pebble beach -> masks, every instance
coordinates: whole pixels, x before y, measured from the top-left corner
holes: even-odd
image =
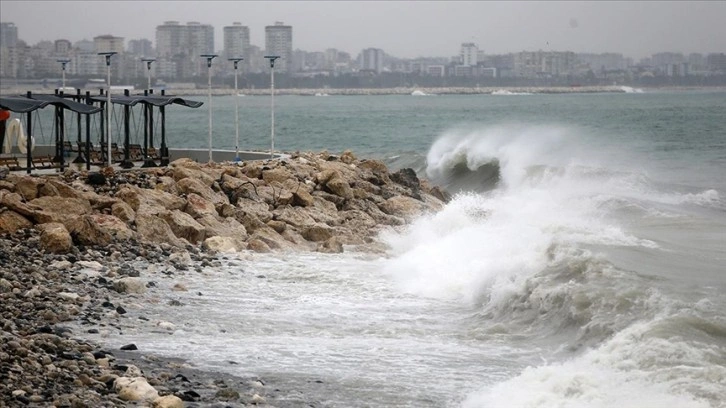
[[[202,165],[183,158],[164,168],[114,172],[110,167],[98,173],[73,171],[46,175],[3,174],[0,183],[0,361],[0,406],[114,407],[119,406],[186,407],[207,406],[319,406],[315,401],[302,401],[293,390],[280,390],[263,378],[243,378],[197,370],[183,361],[144,354],[143,346],[130,343],[111,348],[85,340],[87,334],[121,333],[131,327],[143,330],[167,330],[168,323],[149,320],[143,316],[143,302],[166,301],[169,307],[178,306],[157,291],[157,281],[179,279],[171,291],[186,291],[182,277],[215,265],[219,256],[239,256],[247,251],[271,254],[280,251],[385,251],[374,237],[383,228],[397,228],[421,212],[437,210],[448,197],[406,169],[391,174],[379,161],[359,160],[351,152],[335,155],[324,153],[293,154],[290,158],[255,162]],[[127,317],[131,308],[136,318]]]

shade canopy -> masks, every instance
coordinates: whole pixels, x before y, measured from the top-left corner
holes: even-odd
[[[0,109],[8,110],[17,113],[27,113],[47,106],[49,102],[31,99],[26,97],[0,96]]]
[[[73,101],[59,96],[46,94],[32,94],[29,99],[46,102],[53,105],[65,108],[77,113],[88,114],[93,114],[101,111],[102,108],[86,104]]]
[[[114,104],[133,106],[139,103],[151,105],[159,107],[172,104],[176,104],[192,108],[197,108],[203,105],[203,102],[184,99],[180,97],[171,95],[111,95],[111,103]],[[96,102],[107,102],[107,96],[98,95],[100,96],[92,96],[91,99]]]

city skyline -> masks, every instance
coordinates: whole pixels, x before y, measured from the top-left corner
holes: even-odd
[[[318,51],[335,48],[356,54],[366,48],[380,48],[397,57],[412,58],[428,56],[449,57],[458,54],[461,43],[474,42],[489,55],[525,50],[568,50],[576,52],[616,52],[637,59],[662,51],[709,53],[723,51],[726,28],[721,22],[726,15],[726,2],[636,2],[618,3],[596,2],[360,2],[180,2],[176,1],[138,2],[105,2],[69,1],[48,2],[5,0],[0,3],[2,22],[14,22],[19,28],[19,38],[31,45],[43,40],[67,39],[72,42],[105,34],[123,37],[127,40],[146,38],[154,40],[156,27],[171,19],[182,22],[196,21],[214,26],[215,52],[223,48],[222,28],[238,21],[249,27],[251,44],[264,47],[266,26],[281,20],[295,29],[295,49]],[[83,24],[71,24],[74,16],[83,11]],[[34,31],[41,24],[44,30]]]

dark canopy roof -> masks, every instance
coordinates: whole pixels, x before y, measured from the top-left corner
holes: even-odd
[[[14,97],[4,96],[0,98],[0,109],[10,110],[10,111],[18,113],[27,113],[46,106],[50,103],[49,102],[30,99],[23,97]]]
[[[111,95],[111,103],[125,105],[133,106],[138,103],[142,103],[157,106],[165,106],[171,104],[177,104],[192,108],[197,108],[203,105],[203,102],[187,100],[177,96],[169,95],[150,95],[146,96],[142,95],[132,95],[128,96],[124,95]],[[107,95],[98,95],[90,97],[92,100],[98,102],[107,102]]]
[[[41,94],[32,94],[31,98],[35,100],[48,102],[50,104],[72,110],[73,112],[87,114],[91,114],[96,113],[102,110],[102,108],[91,105],[86,104],[77,102],[64,98],[55,95]]]

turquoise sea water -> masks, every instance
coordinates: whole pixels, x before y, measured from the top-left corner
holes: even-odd
[[[170,292],[173,282],[162,281],[150,296],[179,298],[184,308],[168,308],[162,300],[129,313],[175,324],[176,331],[127,331],[125,335],[100,339],[115,345],[133,341],[148,351],[185,358],[202,367],[272,379],[300,400],[331,407],[441,407],[726,407],[726,172],[726,92],[691,91],[630,94],[377,96],[276,97],[276,149],[290,152],[295,150],[341,152],[349,148],[358,156],[384,159],[392,168],[410,167],[456,195],[441,213],[425,215],[403,231],[387,231],[380,237],[392,247],[387,256],[300,254],[226,256],[221,266],[182,276],[190,292]],[[234,149],[234,102],[240,103],[241,149],[269,149],[270,97],[214,97],[214,148]],[[195,110],[178,107],[168,109],[168,131],[171,147],[207,148],[207,105]]]

